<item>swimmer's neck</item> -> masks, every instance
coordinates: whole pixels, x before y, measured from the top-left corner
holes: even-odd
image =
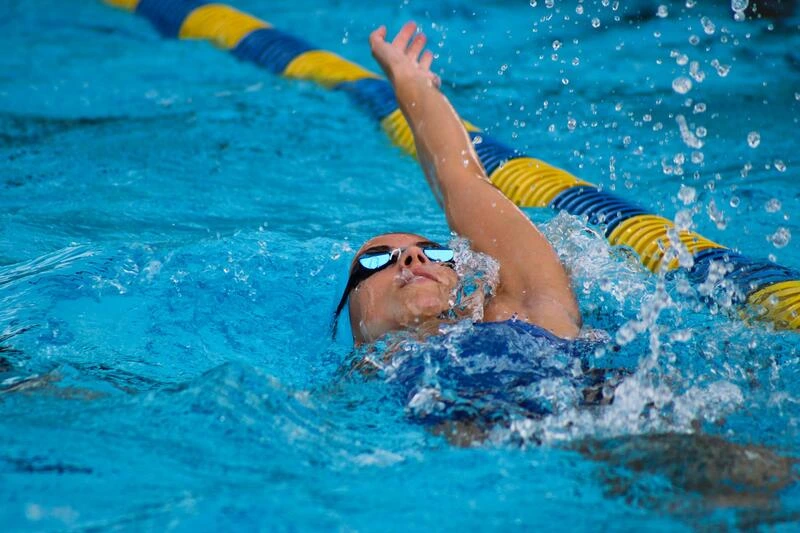
[[[401,339],[396,339],[401,343],[409,338],[419,341],[423,341],[430,337],[438,335],[442,333],[441,326],[455,323],[463,319],[450,317],[444,314],[434,317],[428,317],[424,319],[418,319],[414,322],[392,330],[386,331],[379,336],[372,339],[354,343],[356,347],[367,347],[399,335]]]
[[[451,324],[457,321],[456,319],[443,316],[438,316],[427,319],[409,328],[408,331],[419,340],[424,340],[428,338],[442,333],[441,326],[445,324]]]

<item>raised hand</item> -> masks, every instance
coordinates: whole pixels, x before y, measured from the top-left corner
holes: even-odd
[[[440,87],[440,78],[430,70],[433,59],[433,53],[429,50],[424,50],[427,39],[423,33],[416,33],[417,25],[410,21],[404,25],[391,42],[386,41],[387,30],[385,26],[381,26],[370,34],[369,40],[373,56],[378,62],[388,78],[395,86],[406,80],[427,80],[436,87]]]

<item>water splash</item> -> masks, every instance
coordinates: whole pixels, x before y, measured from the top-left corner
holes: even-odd
[[[474,321],[482,321],[485,301],[493,295],[499,282],[500,266],[496,260],[489,255],[476,252],[470,248],[468,240],[460,237],[452,240],[449,244],[454,252],[455,270],[459,277],[459,281],[453,292],[451,306],[455,308],[456,317],[468,317]]]

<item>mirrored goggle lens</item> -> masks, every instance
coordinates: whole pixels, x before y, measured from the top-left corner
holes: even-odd
[[[448,262],[453,260],[454,256],[453,250],[442,248],[433,249],[427,248],[422,251],[430,260],[438,262]]]
[[[359,263],[365,268],[370,270],[374,270],[382,267],[386,265],[392,259],[392,254],[388,252],[383,253],[366,255],[359,258]]]
[[[391,261],[393,256],[392,252],[383,252],[379,253],[365,255],[359,258],[359,263],[365,268],[371,270],[375,270],[383,267]],[[454,256],[453,250],[445,248],[424,248],[423,253],[431,260],[437,262],[448,262],[453,260]]]

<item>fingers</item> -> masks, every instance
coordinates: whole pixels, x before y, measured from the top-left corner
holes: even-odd
[[[414,38],[406,51],[406,55],[416,62],[420,54],[423,50],[425,46],[427,40],[426,36],[422,33],[418,33]]]
[[[386,40],[387,30],[385,26],[381,26],[373,31],[369,36],[369,40],[373,55],[381,66],[388,77],[392,78],[392,71],[412,68],[406,72],[417,70],[413,67],[418,67],[425,78],[429,78],[436,87],[440,86],[440,79],[430,70],[434,57],[432,52],[424,49],[428,38],[422,33],[417,33],[417,24],[409,20],[400,30],[389,45]]]
[[[434,58],[433,53],[429,50],[425,50],[421,57],[419,62],[419,66],[424,70],[429,70]]]
[[[375,45],[385,41],[386,33],[387,35],[387,30],[385,26],[381,25],[380,27],[376,29],[370,34],[369,39],[370,45],[374,48]]]
[[[409,40],[417,29],[416,25],[413,21],[409,21],[404,25],[392,41],[392,45],[396,47],[400,47],[404,50],[406,49]]]

